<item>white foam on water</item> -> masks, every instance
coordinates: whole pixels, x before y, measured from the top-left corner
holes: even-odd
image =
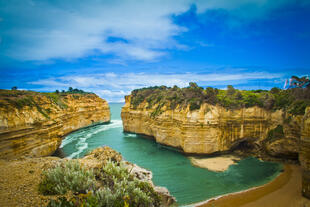
[[[136,137],[138,135],[136,134],[127,134],[124,136],[129,137]]]
[[[83,150],[87,149],[88,145],[87,141],[86,143],[86,138],[81,138],[77,144],[77,146],[78,150],[69,155],[68,158],[73,158],[77,156],[82,152],[83,152]]]
[[[73,142],[74,141],[78,140],[77,144],[76,145],[77,151],[74,152],[69,155],[68,154],[68,158],[72,158],[76,157],[86,149],[88,148],[88,143],[86,142],[89,138],[98,133],[104,131],[106,131],[113,128],[118,128],[122,127],[122,120],[112,120],[109,124],[103,125],[98,125],[93,127],[96,129],[92,130],[88,130],[74,133],[69,135],[63,140],[61,145],[60,148],[62,148],[67,145]]]

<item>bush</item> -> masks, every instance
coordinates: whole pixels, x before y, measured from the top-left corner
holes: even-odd
[[[132,175],[121,163],[109,162],[102,168],[102,172],[100,173],[101,179],[105,187],[100,189],[96,192],[96,196],[99,202],[99,206],[127,206],[125,205],[134,206],[160,206],[160,199],[158,195],[150,184],[146,182],[139,180]]]
[[[47,171],[43,173],[43,178],[39,186],[39,190],[42,194],[47,195],[61,195],[66,193],[69,191],[80,193],[85,193],[88,191],[93,189],[95,185],[95,178],[93,172],[85,169],[76,161],[68,161],[60,164],[54,168]]]
[[[278,125],[277,127],[273,129],[268,132],[267,137],[264,141],[266,142],[270,142],[275,140],[283,138],[284,136],[283,126],[282,125]]]
[[[227,88],[227,94],[228,96],[232,96],[236,91],[232,85],[228,85]]]
[[[306,107],[310,106],[310,101],[308,100],[297,100],[295,101],[291,104],[291,105],[289,109],[289,113],[295,114],[296,115],[303,115],[305,112]]]
[[[40,184],[39,189],[44,195],[59,194],[64,194],[69,190],[73,192],[73,197],[60,197],[56,200],[50,200],[48,207],[75,207],[79,206],[98,207],[96,206],[107,207],[113,206],[117,207],[130,206],[160,206],[160,197],[154,189],[149,183],[139,180],[132,174],[128,170],[122,163],[108,161],[106,165],[101,169],[93,173],[82,168],[77,161],[68,161],[68,162],[48,171],[44,174],[44,178]]]

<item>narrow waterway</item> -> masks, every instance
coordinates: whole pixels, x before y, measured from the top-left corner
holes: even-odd
[[[188,158],[180,153],[162,146],[149,139],[146,139],[139,135],[124,133],[120,116],[122,104],[110,104],[111,112],[111,123],[103,125],[99,125],[79,130],[67,136],[63,141],[61,147],[66,156],[72,158],[82,157],[89,151],[99,146],[107,145],[120,152],[125,159],[149,170],[153,171],[153,180],[156,185],[167,187],[171,194],[176,197],[179,204],[183,205],[202,201],[212,197],[233,192],[244,190],[248,188],[266,183],[275,177],[282,169],[282,165],[277,163],[263,162],[255,158],[247,158],[242,160],[236,165],[231,166],[227,171],[219,173],[210,171],[192,166]]]

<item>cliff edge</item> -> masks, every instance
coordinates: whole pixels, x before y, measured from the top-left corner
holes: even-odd
[[[33,157],[39,157],[53,154],[60,145],[63,136],[77,129],[91,125],[91,124],[109,122],[110,120],[110,111],[108,103],[94,94],[90,93],[41,93],[29,91],[9,90],[0,90],[0,158],[15,158],[25,155]]]
[[[141,103],[135,108],[131,103],[131,96],[127,96],[126,101],[121,114],[123,122],[124,131],[148,135],[153,137],[159,143],[178,148],[186,153],[193,154],[208,154],[220,152],[224,152],[242,147],[249,148],[253,148],[253,150],[263,150],[272,156],[298,159],[300,132],[303,116],[299,115],[292,115],[281,110],[269,111],[257,106],[247,108],[243,107],[239,109],[229,110],[222,106],[205,103],[201,104],[199,109],[191,111],[188,105],[184,108],[178,107],[171,110],[167,105],[161,108],[161,113],[154,117],[154,112],[158,106],[149,107],[146,101]]]

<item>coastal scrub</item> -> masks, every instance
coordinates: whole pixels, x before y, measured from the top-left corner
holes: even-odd
[[[285,90],[282,90],[278,88],[272,88],[270,91],[266,90],[239,90],[230,85],[228,85],[226,90],[223,90],[210,87],[204,88],[199,86],[195,83],[191,82],[188,87],[182,88],[176,87],[156,86],[133,90],[131,94],[131,106],[135,109],[143,102],[147,103],[147,108],[150,109],[154,107],[154,111],[152,114],[153,119],[162,112],[161,108],[165,106],[173,110],[177,108],[185,108],[189,106],[189,111],[200,109],[200,106],[204,103],[221,106],[231,110],[256,106],[269,110],[276,111],[274,110],[282,109],[294,115],[303,115],[307,106],[310,106],[310,88],[293,88]]]
[[[160,206],[160,198],[158,194],[150,183],[138,179],[124,166],[122,162],[114,162],[110,160],[101,168],[93,171],[85,168],[77,161],[70,160],[60,164],[55,167],[50,169],[43,173],[43,177],[41,182],[39,185],[39,191],[45,195],[61,195],[55,200],[51,200],[48,206],[52,207],[61,206],[75,207],[78,206],[98,206],[102,207],[115,206]]]

